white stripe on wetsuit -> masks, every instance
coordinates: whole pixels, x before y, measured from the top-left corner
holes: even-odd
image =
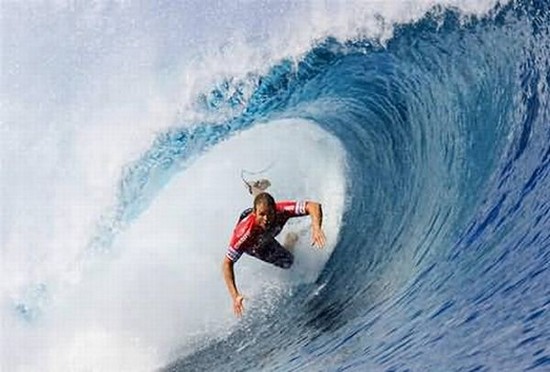
[[[239,259],[243,252],[235,249],[229,246],[226,255],[226,257],[232,261],[232,262],[236,262]]]
[[[297,201],[295,207],[295,213],[299,215],[303,215],[306,214],[306,201]]]

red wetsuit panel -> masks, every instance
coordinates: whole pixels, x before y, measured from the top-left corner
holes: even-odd
[[[247,216],[237,223],[230,240],[226,255],[231,261],[236,262],[244,252],[250,251],[257,247],[263,243],[269,241],[279,234],[289,218],[307,215],[306,208],[306,201],[282,201],[276,203],[276,211],[274,220],[264,232],[256,226],[255,216],[252,212]]]

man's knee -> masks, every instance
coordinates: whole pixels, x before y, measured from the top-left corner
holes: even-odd
[[[294,256],[290,254],[278,262],[277,265],[278,266],[284,269],[288,269],[293,265],[294,257]]]

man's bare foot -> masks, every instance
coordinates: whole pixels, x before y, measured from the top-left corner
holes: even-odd
[[[269,180],[265,179],[261,179],[250,183],[247,183],[249,190],[250,194],[255,197],[257,195],[265,191],[271,184]]]
[[[290,232],[286,235],[283,246],[289,251],[292,252],[294,249],[296,244],[299,239],[299,237],[297,233],[293,232]]]

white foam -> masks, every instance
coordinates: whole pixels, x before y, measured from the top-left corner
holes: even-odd
[[[200,337],[216,337],[227,332],[236,320],[231,313],[231,305],[220,270],[228,240],[239,213],[251,204],[251,200],[240,178],[240,169],[256,170],[272,164],[264,175],[274,183],[270,190],[276,198],[303,198],[322,201],[325,213],[325,226],[328,242],[325,251],[309,247],[308,234],[303,234],[296,250],[298,258],[294,270],[285,272],[246,256],[236,267],[238,284],[246,296],[250,316],[254,316],[254,310],[264,312],[273,311],[274,296],[284,295],[288,289],[297,284],[314,280],[336,244],[345,195],[345,153],[337,140],[311,123],[303,121],[283,121],[256,127],[220,144],[199,159],[192,167],[175,177],[150,206],[117,240],[113,247],[114,255],[106,256],[82,276],[82,280],[70,286],[57,287],[45,311],[41,326],[27,328],[18,326],[17,338],[11,340],[17,362],[30,368],[39,365],[47,370],[73,369],[82,370],[152,369],[166,361],[170,354]],[[296,231],[310,229],[308,220],[292,227]]]
[[[89,275],[79,288],[96,300],[79,309],[77,294],[60,299],[58,293],[50,293],[52,304],[63,314],[74,314],[73,323],[68,322],[51,307],[48,311],[55,319],[43,318],[44,324],[26,325],[10,321],[11,306],[23,297],[30,283],[48,283],[73,264],[86,247],[102,213],[114,204],[121,169],[148,149],[156,134],[175,125],[185,125],[205,115],[197,108],[196,97],[222,79],[234,77],[238,79],[264,72],[282,58],[299,59],[313,44],[329,35],[342,40],[362,36],[384,39],[391,36],[394,23],[415,21],[435,4],[456,6],[466,14],[483,14],[498,1],[452,0],[336,2],[278,2],[266,6],[264,2],[228,2],[223,6],[205,4],[201,1],[169,4],[152,8],[129,2],[96,1],[89,4],[76,4],[69,1],[2,3],[2,73],[0,138],[2,192],[1,209],[1,267],[2,369],[13,370],[22,365],[37,363],[45,353],[77,355],[76,360],[86,359],[78,350],[95,350],[95,344],[128,345],[126,333],[131,327],[132,304],[141,310],[138,319],[160,316],[155,308],[148,308],[130,281],[139,271],[147,268],[142,256],[120,258],[119,270]],[[309,169],[307,175],[275,167],[273,172],[274,192],[294,197],[305,195],[327,201],[327,230],[336,231],[338,222],[329,219],[339,214],[339,201],[332,198],[341,194],[342,180],[325,180],[323,186],[315,183],[324,173],[319,168]],[[193,227],[177,234],[177,211],[172,223],[162,220],[165,230],[151,232],[149,241],[142,235],[132,241],[131,232],[120,240],[146,248],[161,241],[166,250],[147,253],[159,264],[164,263],[178,272],[182,264],[174,254],[182,245],[200,241]],[[220,220],[210,221],[217,232],[224,229],[245,200],[223,198],[231,204],[220,212]],[[209,173],[194,173],[185,186],[196,194],[204,188],[215,201]],[[162,317],[178,317],[180,309],[193,313],[192,305],[169,294],[158,293],[160,304],[172,303],[173,312]],[[105,296],[98,282],[109,288],[111,279],[118,280],[119,295],[130,293],[129,301],[124,303],[125,315],[117,312],[118,296]],[[218,160],[229,185],[238,185],[231,156]],[[140,332],[151,337],[151,344],[169,343],[174,331],[164,325],[169,337],[158,342],[156,330],[144,325]],[[107,314],[116,313],[106,328],[92,324],[100,308]],[[192,258],[201,266],[218,265],[213,253]],[[84,349],[73,348],[73,340],[78,340],[72,329],[78,329],[82,336]],[[168,270],[158,275],[158,283],[175,281]],[[265,161],[254,163],[256,155],[250,155],[249,168],[262,168]],[[305,257],[303,263],[313,269],[323,264]],[[294,185],[296,179],[302,180],[294,189],[277,190],[280,185]],[[205,298],[200,303],[206,307],[222,306]],[[143,346],[119,346],[130,354]],[[48,365],[59,366],[55,357],[45,357]],[[285,134],[275,134],[279,144],[285,141]],[[142,364],[149,366],[156,364],[156,356]],[[145,280],[134,277],[150,293]],[[243,269],[242,275],[255,275],[253,270]],[[180,280],[197,280],[180,273]],[[297,272],[299,280],[312,280]],[[287,158],[283,164],[294,163],[294,159]],[[180,331],[183,321],[172,328]],[[297,169],[307,164],[296,161]],[[256,288],[244,288],[253,295]],[[228,237],[215,235],[220,242]],[[139,252],[120,248],[120,252]]]

